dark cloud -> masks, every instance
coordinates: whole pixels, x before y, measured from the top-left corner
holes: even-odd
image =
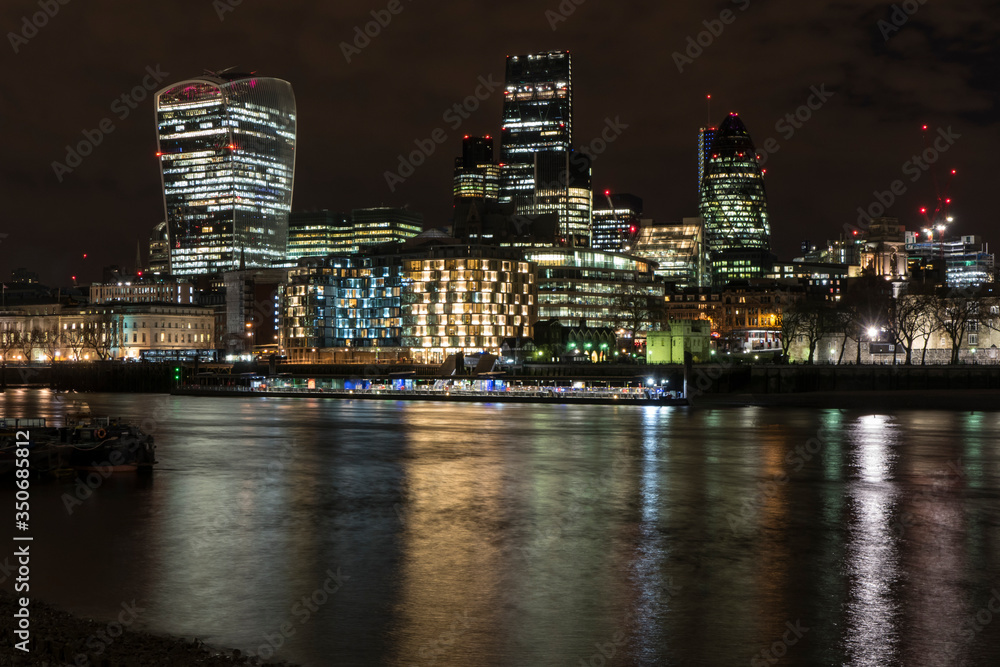
[[[220,19],[211,0],[167,3],[77,2],[67,4],[16,53],[4,43],[4,85],[0,90],[0,117],[5,131],[0,186],[2,200],[0,273],[20,265],[37,268],[50,282],[65,282],[72,273],[95,279],[103,263],[132,263],[136,244],[163,215],[150,98],[123,120],[113,114],[112,102],[141,83],[147,66],[159,66],[175,80],[234,65],[292,81],[299,109],[299,147],[294,208],[348,208],[377,204],[408,204],[425,213],[430,225],[448,223],[452,164],[464,133],[499,133],[501,95],[494,94],[456,130],[442,119],[447,109],[475,91],[480,76],[501,79],[505,54],[568,48],[574,55],[577,144],[599,136],[607,118],[618,118],[629,127],[594,163],[595,186],[639,194],[654,219],[676,219],[696,213],[694,147],[698,126],[738,110],[759,145],[774,136],[781,149],[768,158],[768,189],[776,250],[792,256],[800,240],[833,237],[901,173],[902,164],[923,146],[919,125],[952,126],[962,137],[938,165],[961,170],[953,191],[959,230],[993,236],[990,180],[998,141],[996,71],[1000,19],[989,3],[926,3],[886,40],[879,22],[892,20],[892,3],[845,0],[828,3],[752,0],[682,3],[585,1],[553,30],[546,12],[571,2],[403,2],[404,10],[349,64],[340,46],[389,1],[338,3],[244,1]],[[414,144],[442,126],[450,140],[392,194],[383,177]],[[114,131],[60,184],[50,166],[105,117],[114,120]],[[787,140],[777,124],[807,100],[811,87],[825,85],[835,95]],[[736,18],[680,73],[673,57],[726,9]],[[917,206],[933,198],[933,180],[929,175],[912,184],[891,211],[915,227]],[[39,11],[36,1],[14,0],[0,8],[3,33],[21,30],[22,18]],[[706,120],[705,94],[713,93],[712,117]]]

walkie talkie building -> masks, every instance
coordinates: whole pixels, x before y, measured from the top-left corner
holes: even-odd
[[[296,107],[291,85],[283,80],[233,73],[222,73],[172,84],[156,93],[156,127],[170,249],[171,273],[184,277],[219,273],[244,267],[268,267],[284,258],[293,189],[296,134]]]

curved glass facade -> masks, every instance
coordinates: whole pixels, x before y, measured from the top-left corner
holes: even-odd
[[[247,267],[268,267],[284,258],[294,179],[296,128],[296,107],[291,85],[283,80],[232,74],[223,78],[214,76],[179,82],[159,91],[156,96],[156,125],[166,214],[169,231],[171,273],[180,276],[211,274]]]
[[[705,241],[710,257],[714,285],[723,286],[731,281],[763,277],[773,261],[770,248],[770,229],[763,175],[758,161],[755,147],[745,126],[736,114],[730,114],[711,138],[701,187],[700,210],[705,222]]]

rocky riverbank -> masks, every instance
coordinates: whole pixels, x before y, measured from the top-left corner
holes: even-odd
[[[255,657],[248,657],[238,650],[223,650],[210,647],[196,639],[190,641],[179,638],[158,636],[130,629],[119,624],[80,618],[33,600],[30,607],[31,633],[30,652],[26,653],[14,648],[17,641],[12,628],[4,631],[0,637],[0,667],[182,667],[195,666],[214,667],[248,665],[260,667],[295,667],[287,663],[262,662]],[[0,617],[5,618],[5,628],[16,610],[14,597],[8,591],[0,591]]]

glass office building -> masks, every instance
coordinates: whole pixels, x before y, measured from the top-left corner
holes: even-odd
[[[224,73],[175,83],[157,92],[155,99],[157,139],[169,239],[171,272],[180,278],[219,273],[244,267],[268,267],[284,259],[289,215],[293,190],[296,135],[296,104],[290,83],[282,80],[235,73]]]
[[[631,194],[606,192],[602,195],[597,197],[594,204],[591,237],[591,246],[597,249],[626,254],[632,250],[639,232],[643,206],[642,199]]]
[[[523,216],[556,213],[559,220],[559,234],[569,244],[588,244],[592,204],[590,159],[582,153],[573,151],[573,119],[572,61],[569,51],[556,51],[507,57],[502,124],[500,203],[514,205],[517,214]]]
[[[564,322],[595,328],[606,327],[618,328],[622,319],[619,313],[622,297],[641,293],[653,299],[663,299],[665,286],[654,277],[655,263],[640,258],[585,248],[552,247],[524,249],[524,258],[537,266],[538,320],[558,319]]]
[[[397,208],[375,207],[377,208],[356,209],[352,211],[354,239],[353,243],[359,252],[372,247],[385,244],[403,242],[420,234],[423,230],[423,214],[412,212],[404,208]]]
[[[358,247],[354,241],[353,221],[350,215],[327,210],[315,211],[294,213],[289,216],[288,237],[286,255],[286,260],[292,262],[304,257],[322,257],[339,253],[355,253]]]
[[[494,142],[491,136],[479,137],[464,136],[462,157],[455,159],[454,184],[454,197],[457,204],[460,199],[480,199],[490,202],[499,201],[500,169],[494,158]]]
[[[751,137],[739,117],[734,112],[726,118],[712,137],[707,157],[700,195],[700,213],[705,222],[705,240],[711,261],[712,285],[720,287],[732,281],[763,277],[769,271],[774,259],[770,247],[770,229],[763,175]]]

